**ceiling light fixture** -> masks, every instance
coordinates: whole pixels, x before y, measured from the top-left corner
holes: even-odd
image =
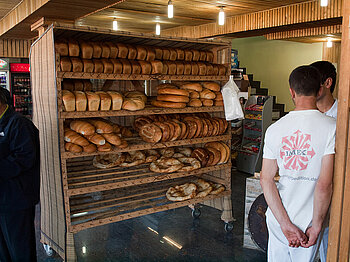
[[[326,48],[331,48],[332,46],[332,39],[330,38],[328,38],[326,46],[328,47]]]
[[[113,23],[113,30],[118,30],[118,20],[117,22],[116,18],[114,18]]]
[[[219,15],[218,20],[218,24],[220,25],[224,25],[225,21],[225,15],[223,7],[220,7]]]
[[[328,0],[321,0],[321,6],[324,7],[328,6]]]
[[[160,35],[160,28],[161,30],[160,25],[158,22],[156,25],[156,35]]]
[[[172,0],[169,0],[168,3],[168,18],[173,18],[173,7]]]

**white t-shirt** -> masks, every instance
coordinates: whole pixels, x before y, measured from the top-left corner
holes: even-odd
[[[332,106],[329,110],[324,113],[326,115],[334,118],[337,119],[337,114],[338,100],[335,100]]]
[[[303,231],[312,223],[314,191],[315,187],[320,174],[322,157],[329,154],[334,154],[336,121],[332,118],[325,115],[317,110],[303,110],[301,111],[292,111],[272,125],[266,130],[263,158],[270,159],[276,159],[279,169],[280,181],[279,179],[278,188],[281,199],[291,221]],[[269,208],[266,214],[268,223],[278,223]]]

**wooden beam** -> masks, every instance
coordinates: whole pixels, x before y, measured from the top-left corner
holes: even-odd
[[[350,154],[349,123],[350,91],[350,36],[349,32],[350,0],[343,0],[343,21],[341,55],[339,70],[338,119],[337,123],[336,146],[337,153],[335,162],[334,187],[331,208],[331,215],[329,231],[329,240],[327,262],[340,261],[349,261],[349,248],[350,226]]]
[[[230,17],[226,18],[225,25],[219,26],[216,22],[197,26],[184,26],[163,30],[161,35],[167,35],[177,37],[205,38],[242,32],[274,28],[293,25],[299,25],[301,29],[303,23],[308,24],[318,21],[320,24],[320,20],[330,20],[334,18],[340,18],[341,14],[342,0],[330,0],[327,7],[321,7],[318,0],[314,0],[312,1],[300,3],[247,14]],[[335,21],[340,24],[342,20]],[[282,30],[288,30],[288,26],[287,29],[281,28]]]
[[[0,39],[0,57],[15,58],[27,58],[29,57],[30,47],[33,41],[34,40],[14,39]]]

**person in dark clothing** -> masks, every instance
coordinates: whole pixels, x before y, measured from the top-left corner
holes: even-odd
[[[4,262],[9,261],[36,261],[36,247],[34,221],[35,213],[35,205],[39,202],[40,194],[40,159],[39,136],[38,130],[32,122],[23,116],[15,112],[9,107],[5,91],[0,88],[0,261]]]

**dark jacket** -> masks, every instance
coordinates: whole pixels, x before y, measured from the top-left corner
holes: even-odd
[[[39,135],[38,130],[30,120],[15,112],[9,108],[0,120],[0,212],[5,212],[29,208],[38,203],[40,195],[40,158]]]

